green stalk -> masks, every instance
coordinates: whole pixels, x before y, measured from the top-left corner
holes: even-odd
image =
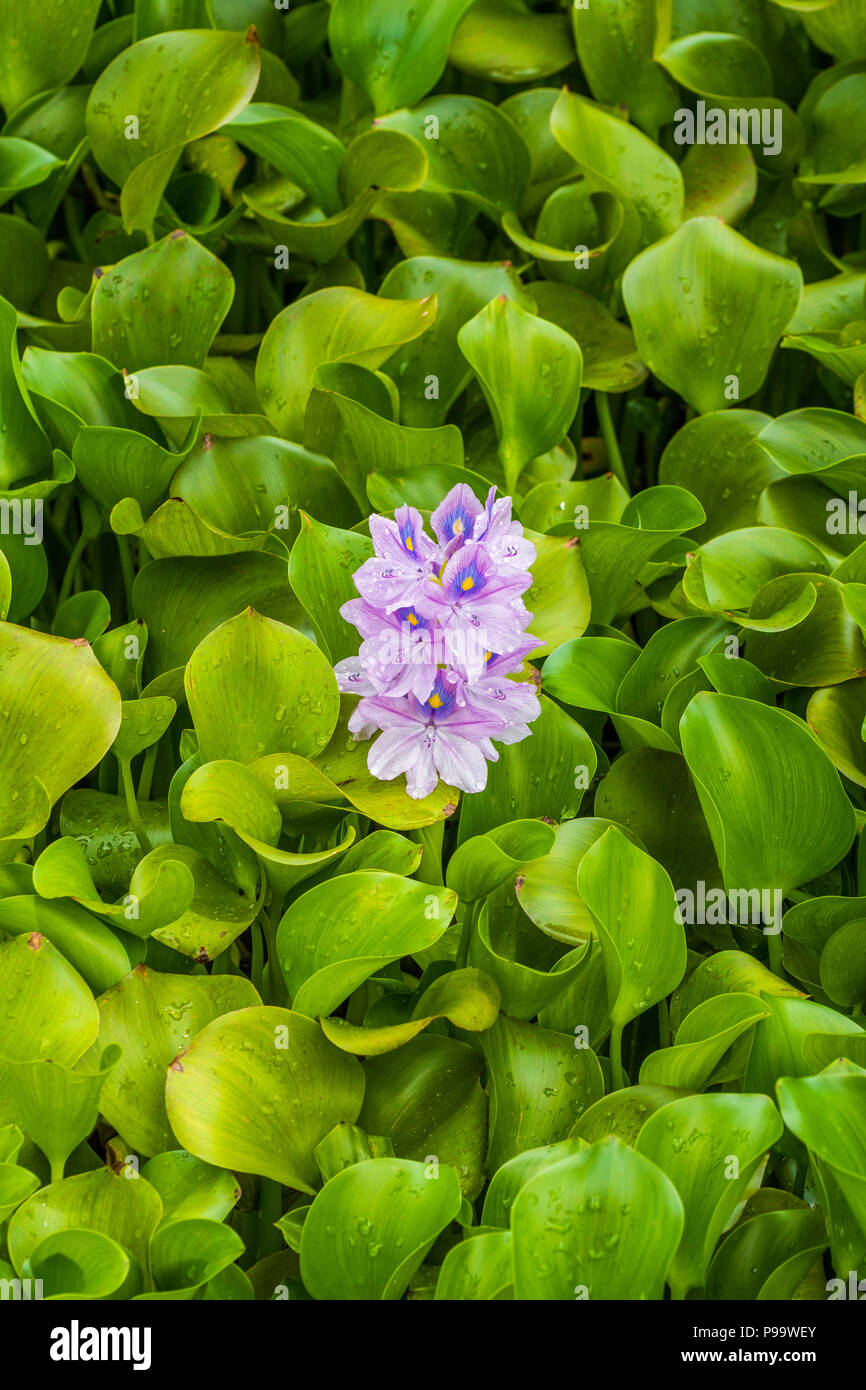
[[[260,1180],[257,1214],[256,1247],[256,1262],[281,1249],[284,1244],[282,1236],[274,1224],[282,1214],[282,1188],[278,1181],[263,1176]]]
[[[480,911],[480,905],[476,903],[470,903],[467,908],[462,925],[461,934],[456,959],[456,968],[461,969],[466,967],[474,924]]]
[[[134,574],[130,547],[128,537],[118,534],[117,539],[124,590],[127,608],[127,617],[132,619],[133,613],[132,589]]]
[[[146,750],[142,765],[137,794],[137,798],[141,801],[150,800],[153,776],[158,752],[159,740]]]
[[[609,1055],[611,1066],[611,1082],[612,1090],[619,1090],[624,1088],[624,1076],[622,1064],[622,1046],[623,1024],[614,1024],[611,1031],[609,1049]]]
[[[86,531],[82,530],[70,555],[63,577],[58,597],[58,608],[70,595],[74,579],[78,569],[85,549],[90,538]]]
[[[261,997],[263,991],[264,959],[264,937],[261,919],[256,919],[251,926],[251,946],[252,950],[251,971],[251,981]]]
[[[118,759],[121,780],[128,816],[144,853],[148,853],[153,849],[140,815],[132,776],[130,759]]]
[[[609,468],[627,490],[631,491],[616,433],[613,426],[608,398],[605,392],[596,389],[595,396],[596,409],[600,428],[607,452]]]
[[[665,998],[658,1003],[659,1027],[659,1044],[660,1048],[668,1048],[671,1044],[671,1032],[668,1005],[668,1000]]]

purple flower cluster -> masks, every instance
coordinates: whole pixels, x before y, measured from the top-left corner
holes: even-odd
[[[525,631],[531,618],[521,597],[533,582],[529,570],[537,553],[511,514],[511,498],[496,500],[493,487],[483,506],[467,484],[457,484],[430,517],[436,540],[426,535],[420,513],[408,505],[397,510],[393,522],[375,514],[369,522],[375,553],[353,576],[360,597],[344,604],[340,614],[357,628],[363,640],[357,656],[340,662],[335,669],[341,690],[362,696],[348,726],[357,739],[382,731],[367,755],[369,771],[385,781],[405,773],[408,796],[419,799],[434,791],[439,777],[466,792],[482,791],[487,782],[487,761],[499,760],[491,739],[510,745],[527,737],[541,707],[531,682],[510,680],[540,642]]]

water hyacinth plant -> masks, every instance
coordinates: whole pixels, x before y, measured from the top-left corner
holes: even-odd
[[[857,0],[426,0],[44,0],[37,6],[0,0],[0,1299],[123,1301],[649,1301],[697,1305],[858,1299],[866,1286],[866,653],[866,8]]]

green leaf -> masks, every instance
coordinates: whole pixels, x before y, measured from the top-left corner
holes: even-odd
[[[166,1116],[165,1081],[167,1067],[207,1024],[224,1014],[256,1004],[256,991],[246,979],[231,976],[201,977],[165,974],[140,966],[98,1000],[99,1037],[90,1060],[114,1043],[121,1047],[121,1058],[107,1078],[100,1102],[102,1113],[133,1149],[147,1156],[176,1148],[176,1142]]]
[[[5,813],[0,820],[0,835],[24,838],[37,833],[47,822],[53,803],[98,762],[111,745],[120,725],[120,695],[99,664],[86,641],[69,641],[4,623],[0,627],[0,699],[6,712],[4,747],[0,756],[0,783],[4,787]],[[42,734],[47,726],[53,730],[49,745]]]
[[[428,174],[423,189],[428,193],[458,195],[497,220],[505,213],[518,211],[530,177],[530,153],[521,136],[506,114],[490,103],[474,96],[441,95],[429,98],[413,109],[400,109],[378,119],[379,128],[399,131],[416,139],[428,155]]]
[[[142,1166],[141,1174],[158,1192],[163,1204],[162,1226],[172,1222],[200,1218],[222,1221],[229,1215],[241,1195],[241,1190],[233,1174],[222,1169],[215,1168],[183,1150],[170,1150],[157,1155]]]
[[[833,867],[847,851],[854,837],[853,811],[829,758],[803,724],[786,712],[734,696],[705,693],[697,694],[680,722],[683,751],[692,773],[727,888],[790,890]]]
[[[365,1089],[360,1063],[328,1043],[315,1022],[282,1008],[262,1007],[245,1008],[209,1023],[170,1067],[166,1083],[166,1107],[170,1125],[183,1147],[211,1164],[265,1176],[304,1192],[313,1192],[318,1176],[312,1149],[339,1120],[356,1121]]]
[[[260,156],[299,187],[329,216],[341,211],[341,201],[338,186],[338,175],[345,152],[342,142],[325,127],[292,109],[263,102],[252,102],[223,128],[223,132]]]
[[[683,1206],[675,1188],[663,1172],[617,1138],[609,1138],[540,1172],[517,1195],[512,1210],[515,1298],[540,1300],[609,1299],[659,1300],[663,1297],[664,1281],[681,1239],[684,1219]]]
[[[439,977],[421,995],[408,1022],[389,1026],[357,1026],[338,1018],[320,1018],[323,1031],[328,1040],[344,1051],[361,1056],[377,1056],[401,1046],[412,1039],[438,1018],[447,1018],[455,1027],[472,1032],[483,1031],[495,1024],[500,1004],[500,994],[496,981],[479,969],[455,970]]]
[[[13,307],[4,300],[0,300],[0,412],[6,427],[0,436],[0,487],[6,490],[49,470],[50,459],[49,444],[38,422],[23,381],[17,346],[17,316]]]
[[[483,1226],[510,1229],[510,1214],[515,1200],[522,1189],[538,1174],[581,1152],[586,1146],[583,1140],[568,1139],[519,1153],[500,1166],[492,1177],[485,1196],[481,1220]]]
[[[6,1062],[0,1080],[0,1107],[38,1146],[50,1161],[52,1177],[62,1177],[65,1164],[73,1150],[89,1135],[95,1126],[100,1108],[100,1094],[121,1053],[118,1048],[110,1048],[104,1052],[97,1071],[69,1070],[50,1060]]]
[[[126,1168],[119,1174],[107,1166],[94,1171],[75,1175],[43,1187],[18,1209],[10,1221],[7,1233],[10,1258],[18,1273],[45,1238],[63,1232],[94,1231],[111,1239],[131,1256],[147,1277],[149,1270],[149,1243],[162,1215],[162,1204],[156,1191],[141,1176],[129,1177]]]
[[[59,162],[48,152],[31,142],[6,135],[0,145],[0,204],[7,202],[26,189],[43,183],[59,166]]]
[[[649,1117],[637,1138],[637,1152],[657,1164],[677,1189],[685,1212],[685,1230],[670,1270],[668,1281],[674,1298],[683,1298],[690,1290],[702,1289],[718,1238],[734,1222],[752,1187],[759,1184],[768,1149],[782,1134],[782,1120],[773,1104],[766,1096],[712,1094],[675,1100]]]
[[[366,1089],[360,1121],[367,1132],[379,1134],[390,1140],[397,1156],[425,1162],[431,1154],[458,1170],[462,1192],[472,1201],[483,1188],[488,1137],[487,1099],[478,1082],[483,1063],[479,1052],[453,1039],[425,1032],[400,1048],[365,1062]]]
[[[288,585],[285,560],[276,555],[248,553],[240,555],[161,559],[149,563],[136,576],[133,588],[134,607],[146,624],[150,638],[145,656],[149,676],[184,667],[203,638],[250,606],[257,613],[283,624],[303,624],[303,611]]]
[[[304,417],[316,369],[325,362],[351,363],[377,370],[398,347],[420,336],[436,319],[436,297],[416,300],[381,299],[355,288],[331,287],[314,292],[279,313],[270,324],[260,348],[256,366],[256,386],[266,414],[286,437],[300,439],[304,433]]]
[[[490,766],[486,790],[464,800],[461,810],[459,838],[461,843],[516,818],[524,819],[545,818],[558,822],[577,815],[585,791],[594,776],[597,760],[595,748],[583,728],[551,701],[541,696],[541,713],[532,726],[532,737],[520,743],[501,748],[499,761]]]
[[[601,1068],[592,1049],[575,1047],[575,1038],[501,1015],[495,1027],[479,1035],[478,1042],[486,1060],[491,1098],[488,1168],[491,1173],[517,1154],[567,1138],[577,1118],[604,1093]]]
[[[175,363],[202,368],[214,338],[231,305],[234,294],[234,281],[226,266],[180,228],[143,251],[123,259],[98,277],[92,301],[93,350],[118,367],[132,371]]]
[[[296,899],[282,918],[277,933],[277,951],[295,1011],[312,1016],[328,1014],[383,965],[432,946],[447,928],[456,904],[456,895],[449,890],[407,880],[399,875],[363,870],[318,885]]]
[[[328,744],[337,721],[340,699],[331,667],[323,655],[304,635],[249,608],[204,637],[190,657],[185,677],[186,693],[204,761],[225,757],[246,763],[278,751],[312,758]],[[255,704],[247,698],[251,687],[257,691]]]
[[[244,1252],[244,1244],[237,1232],[215,1220],[204,1218],[189,1218],[161,1226],[152,1239],[151,1252],[153,1278],[159,1292],[139,1296],[145,1300],[168,1296],[185,1300],[193,1297],[196,1291],[230,1265]]]
[[[501,83],[526,83],[550,76],[571,65],[575,56],[567,21],[564,16],[534,13],[531,9],[513,0],[476,0],[457,27],[449,52],[449,61],[458,71]]]
[[[611,1021],[618,1029],[663,998],[680,983],[686,967],[686,944],[670,879],[659,863],[629,841],[618,827],[611,827],[583,856],[578,871],[576,886],[596,921],[603,952]]]
[[[639,240],[644,244],[673,232],[681,221],[684,195],[682,174],[673,159],[638,130],[584,97],[563,90],[551,112],[550,125],[557,142],[572,156],[586,179],[590,191],[612,193],[624,203],[636,223]]]
[[[444,1301],[485,1300],[506,1299],[510,1297],[513,1280],[512,1253],[512,1240],[510,1231],[496,1231],[477,1235],[454,1246],[449,1250],[442,1264],[436,1287],[435,1299]]]
[[[785,1123],[808,1148],[827,1216],[834,1266],[837,1274],[844,1277],[853,1266],[852,1257],[861,1257],[866,1243],[866,1131],[863,1102],[866,1072],[849,1062],[836,1061],[818,1076],[798,1078],[784,1077],[778,1083],[779,1104]]]
[[[582,372],[582,354],[574,338],[554,325],[527,312],[502,295],[493,300],[458,331],[458,344],[479,380],[494,419],[508,493],[512,491],[527,462],[557,445],[569,429],[578,405]]]
[[[654,373],[702,413],[725,407],[726,402],[748,398],[761,386],[778,340],[798,306],[804,280],[797,264],[762,250],[714,218],[691,218],[667,239],[645,251],[630,264],[623,278],[623,295],[641,357]],[[678,325],[675,337],[662,326],[671,321]]]
[[[587,850],[599,840],[612,823],[598,817],[581,817],[564,823],[555,829],[553,846],[545,854],[524,865],[515,882],[516,897],[523,910],[542,931],[557,940],[572,944],[583,942],[595,935],[595,922],[577,888],[577,870]]]
[[[425,1164],[399,1159],[381,1158],[359,1162],[335,1176],[315,1198],[304,1223],[300,1254],[302,1276],[306,1287],[318,1300],[372,1299],[392,1301],[400,1298],[438,1235],[457,1216],[462,1200],[456,1172],[448,1165],[437,1166],[435,1177]]]
[[[130,1257],[115,1240],[96,1230],[58,1230],[37,1244],[22,1267],[23,1276],[41,1280],[43,1297],[49,1299],[106,1299],[125,1286],[132,1269]]]
[[[92,88],[87,109],[87,131],[97,163],[121,189],[121,204],[126,232],[151,229],[160,201],[184,146],[232,120],[250,101],[259,79],[260,51],[254,28],[247,35],[203,30],[178,32],[172,38],[169,58],[162,57],[166,45],[161,34],[145,38],[114,58]],[[136,125],[129,125],[129,116],[135,117]]]
[[[527,863],[548,854],[558,833],[544,821],[518,820],[493,829],[485,834],[465,841],[450,858],[445,881],[463,902],[475,902],[516,876]]]
[[[822,1212],[798,1204],[789,1208],[750,1212],[748,1204],[742,1220],[725,1239],[711,1265],[707,1282],[708,1296],[714,1300],[737,1299],[763,1300],[795,1298],[795,1291],[826,1247],[827,1240]],[[770,1200],[771,1190],[764,1190],[766,1197]]]
[[[663,1085],[691,1091],[700,1091],[723,1080],[734,1080],[745,1071],[746,1059],[733,1063],[725,1058],[736,1042],[750,1032],[759,1020],[769,1015],[769,1009],[752,995],[732,993],[713,997],[691,1010],[676,1036],[674,1045],[649,1054],[641,1065],[639,1083]]]
[[[572,9],[572,19],[578,56],[591,91],[596,100],[609,106],[624,103],[636,123],[653,138],[659,127],[673,118],[678,98],[676,88],[655,62],[657,45],[665,40],[664,9],[648,0],[599,0],[591,6]]]
[[[7,1010],[7,1024],[2,1041],[2,1054],[5,1059],[18,1061],[48,1059],[67,1067],[74,1065],[96,1038],[98,1029],[97,1008],[84,981],[56,946],[38,934],[14,937],[0,945],[0,980]]]
[[[570,284],[558,284],[552,281],[541,281],[533,284],[532,291],[538,314],[571,335],[578,342],[583,358],[582,386],[587,389],[617,392],[633,390],[646,378],[647,372],[638,354],[633,334],[627,326],[620,323],[590,294]]]
[[[435,0],[426,6],[422,16],[407,11],[392,0],[384,5],[377,0],[334,0],[330,13],[328,37],[335,61],[343,74],[367,93],[377,115],[417,102],[435,86],[445,69],[450,41],[456,25],[473,0]]]
[[[9,115],[35,94],[66,84],[75,76],[85,57],[100,6],[97,0],[50,0],[36,13],[26,13],[12,0],[3,0],[0,17],[5,39],[4,51],[0,61],[0,102]]]
[[[389,298],[413,298],[436,293],[438,309],[435,321],[422,337],[397,348],[384,368],[400,389],[400,418],[403,424],[415,427],[435,427],[445,423],[448,412],[471,380],[471,369],[457,347],[460,329],[490,302],[502,294],[528,310],[533,303],[514,270],[505,263],[463,261],[430,256],[417,256],[398,262],[381,282],[380,295]],[[533,298],[538,287],[533,285]]]

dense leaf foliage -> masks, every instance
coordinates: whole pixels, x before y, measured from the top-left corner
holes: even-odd
[[[294,0],[0,0],[0,1279],[39,1280],[46,1299],[826,1300],[866,1273],[866,359],[866,12],[860,0]]]

